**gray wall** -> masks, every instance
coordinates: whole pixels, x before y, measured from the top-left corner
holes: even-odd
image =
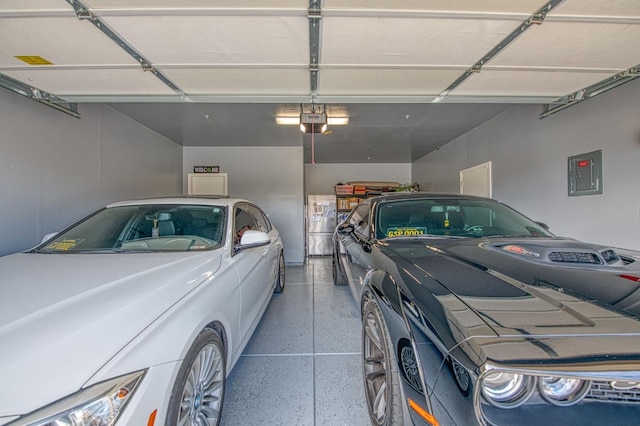
[[[285,259],[287,263],[300,264],[304,262],[303,185],[303,146],[289,147],[275,147],[185,147],[183,151],[183,192],[187,194],[187,174],[193,171],[193,166],[204,165],[220,166],[220,172],[228,174],[228,191],[230,196],[248,199],[260,206],[268,215],[281,234],[285,248]]]
[[[339,183],[346,183],[350,181],[372,181],[397,182],[401,184],[412,183],[411,178],[411,163],[396,163],[374,164],[365,163],[367,164],[305,164],[305,195],[316,194],[318,195],[335,194],[335,185]]]
[[[547,222],[554,233],[606,245],[640,249],[640,150],[640,80],[636,80],[543,119],[539,119],[541,106],[516,106],[412,164],[412,177],[422,188],[434,191],[458,192],[458,171],[488,161],[492,161],[493,197],[514,207],[533,219]],[[603,151],[603,195],[568,197],[567,180],[567,167],[568,157],[597,150]]]
[[[80,105],[81,119],[77,119],[8,91],[0,88],[0,195],[2,199],[0,206],[0,235],[0,255],[27,249],[37,244],[44,234],[56,231],[108,203],[122,199],[180,193],[182,185],[182,148],[176,144],[106,106],[96,105]]]
[[[556,233],[609,245],[640,249],[640,191],[635,183],[639,181],[640,141],[640,80],[625,85],[542,120],[539,106],[517,106],[412,164],[328,164],[304,165],[302,147],[191,147],[183,148],[105,105],[80,105],[82,119],[77,119],[4,90],[0,91],[0,194],[3,198],[0,208],[1,226],[0,255],[29,248],[37,243],[45,233],[57,230],[96,208],[119,199],[186,193],[186,175],[194,165],[218,165],[229,174],[230,194],[254,200],[268,212],[285,239],[287,263],[301,263],[304,259],[304,200],[306,194],[332,194],[335,183],[353,180],[396,181],[400,183],[418,182],[424,190],[458,192],[458,170],[492,160],[494,198],[510,204],[534,219],[546,221]],[[604,171],[604,195],[567,197],[567,157],[599,149],[603,149]]]

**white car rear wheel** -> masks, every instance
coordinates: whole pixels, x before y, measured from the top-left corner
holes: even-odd
[[[277,293],[281,293],[284,291],[285,283],[285,262],[283,253],[281,253],[279,258],[278,273],[276,278],[276,282],[274,292]]]

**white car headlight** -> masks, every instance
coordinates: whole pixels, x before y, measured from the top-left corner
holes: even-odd
[[[579,379],[558,377],[548,376],[550,377],[540,377],[538,386],[541,396],[549,402],[555,405],[561,405],[565,406],[574,404],[580,401],[590,388],[590,382]]]
[[[530,396],[534,388],[534,378],[526,375],[508,372],[495,371],[487,374],[482,381],[482,393],[489,402],[494,405],[503,408],[514,408],[524,403]]]
[[[131,397],[144,374],[144,370],[99,383],[60,400],[48,406],[22,417],[9,425],[18,426],[24,425],[35,426],[103,426],[113,425]]]

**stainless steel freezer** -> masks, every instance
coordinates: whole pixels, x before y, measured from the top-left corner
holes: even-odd
[[[315,255],[330,255],[332,252],[332,235],[335,229],[337,223],[336,218],[336,199],[335,195],[309,195],[307,202],[307,254],[312,256]]]

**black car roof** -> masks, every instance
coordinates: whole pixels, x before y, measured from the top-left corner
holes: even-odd
[[[490,200],[489,198],[464,194],[443,193],[425,192],[388,192],[390,193],[385,193],[368,198],[367,201],[377,202],[378,201],[398,200],[407,199],[423,199],[427,198],[440,199],[446,198],[447,199],[475,199]]]

